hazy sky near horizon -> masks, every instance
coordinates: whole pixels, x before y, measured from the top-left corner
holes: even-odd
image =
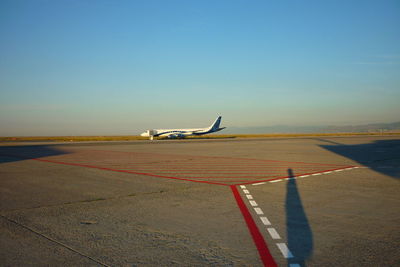
[[[209,125],[218,114],[223,116],[223,126],[320,125],[337,125],[400,121],[400,1],[221,1],[190,1],[158,0],[139,1],[39,0],[34,1],[4,0],[0,2],[0,135],[67,135],[136,134],[148,128],[201,127]]]

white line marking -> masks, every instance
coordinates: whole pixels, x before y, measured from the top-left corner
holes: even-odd
[[[251,206],[255,207],[253,206],[257,206],[259,205],[255,202],[257,201],[252,200],[250,201],[249,201],[251,205]]]
[[[240,185],[241,188],[244,189],[247,187],[244,185]]]
[[[282,181],[282,179],[280,179],[276,180],[270,181],[270,183],[273,183]]]
[[[249,191],[245,189],[242,191],[246,194],[249,194]]]
[[[267,217],[263,216],[264,217],[260,217],[260,218],[264,225],[271,225],[271,224]]]
[[[296,263],[292,263],[294,264],[289,264],[289,267],[301,267],[301,265]]]
[[[245,196],[249,199],[253,199],[253,196],[251,195],[247,195]]]
[[[348,168],[331,171],[324,172],[311,174],[307,175],[303,175],[294,177],[291,177],[280,179],[269,181],[271,183],[281,182],[282,181],[294,179],[303,178],[311,176],[316,176],[325,174],[329,174],[334,172],[338,172],[346,170],[354,169],[357,168],[361,168],[359,167],[350,167],[352,168]],[[253,184],[251,185],[260,185],[265,184],[265,182],[262,182]]]
[[[293,258],[293,254],[290,251],[285,243],[277,243],[277,245],[279,249],[285,258]]]
[[[262,210],[261,209],[257,207],[258,208],[254,208],[255,212],[259,215],[263,215],[264,214]]]
[[[281,239],[280,235],[278,233],[275,228],[267,228],[267,229],[269,233],[273,239]]]

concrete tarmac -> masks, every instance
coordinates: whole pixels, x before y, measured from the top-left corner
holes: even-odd
[[[2,266],[232,266],[368,266],[396,266],[400,261],[400,233],[399,229],[400,213],[400,139],[395,137],[358,137],[200,140],[168,140],[91,143],[2,143],[0,147],[0,262]],[[245,207],[241,207],[231,188],[237,189]],[[267,253],[273,261],[266,260]]]

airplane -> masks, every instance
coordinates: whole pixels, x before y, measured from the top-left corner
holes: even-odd
[[[153,140],[155,136],[156,137],[164,137],[172,139],[177,138],[184,138],[188,136],[197,136],[211,133],[223,130],[223,129],[227,128],[225,127],[220,128],[221,116],[219,116],[214,122],[211,126],[205,128],[185,129],[157,129],[147,130],[139,135],[145,137],[149,137],[150,140]]]

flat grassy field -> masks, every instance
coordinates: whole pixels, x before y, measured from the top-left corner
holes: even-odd
[[[392,132],[388,133],[311,133],[307,134],[303,133],[295,134],[238,134],[222,135],[218,134],[214,135],[211,135],[187,137],[186,139],[219,139],[242,138],[280,138],[285,137],[289,138],[302,137],[330,136],[396,136],[400,136],[400,132]],[[45,136],[23,137],[0,137],[0,142],[21,141],[43,141],[66,142],[93,141],[123,141],[146,140],[149,138],[145,137],[137,136],[131,135],[133,136]]]

